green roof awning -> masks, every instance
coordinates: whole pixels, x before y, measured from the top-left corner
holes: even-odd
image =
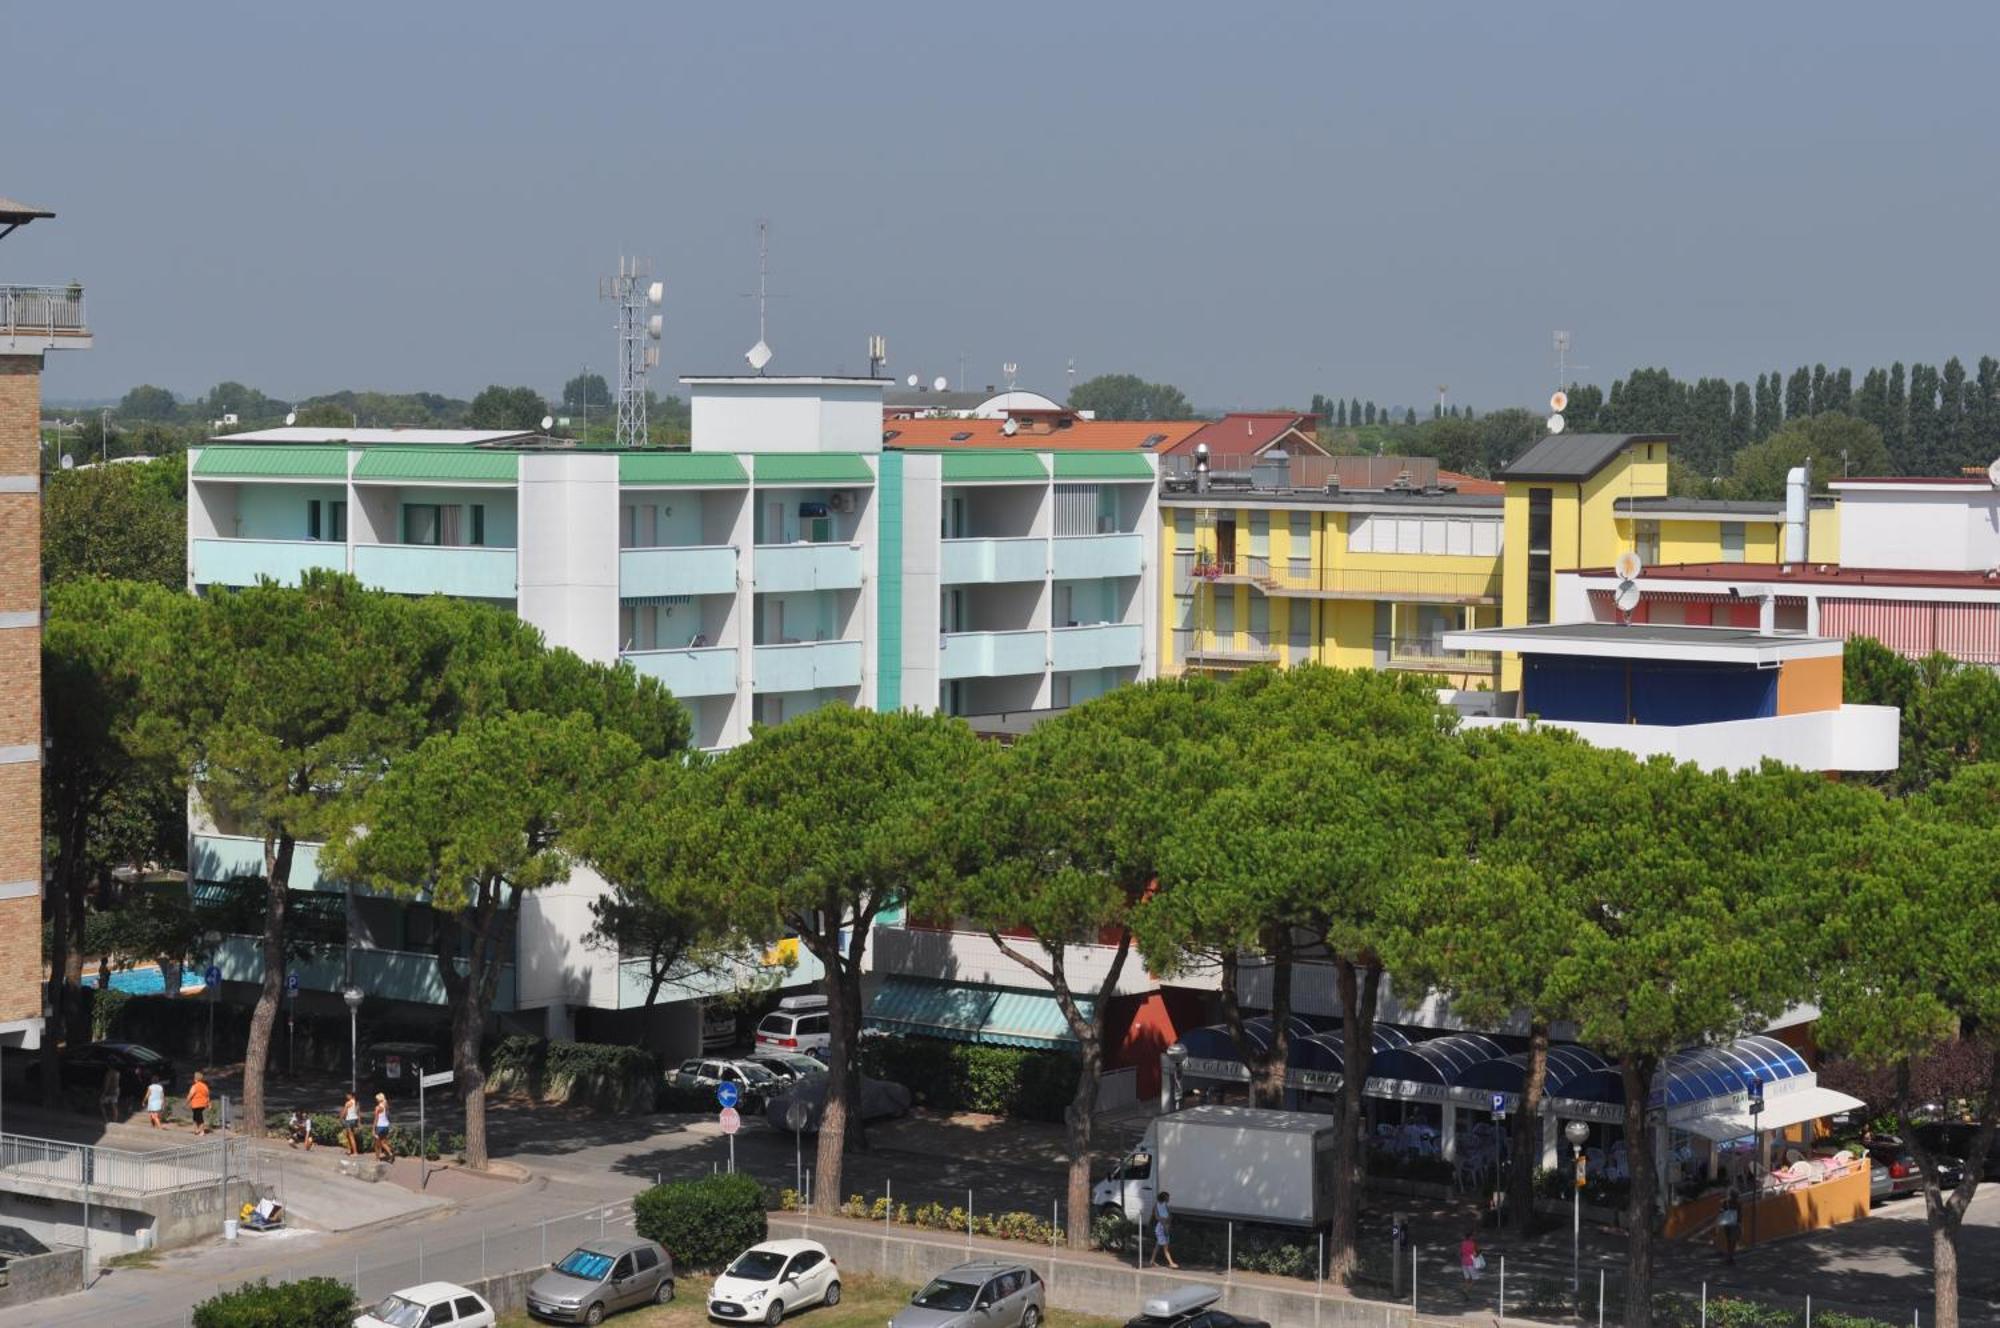
[[[347,452],[345,448],[293,446],[232,446],[211,444],[203,447],[194,465],[193,475],[203,478],[288,478],[345,480],[347,473]]]
[[[1153,480],[1154,473],[1145,456],[1136,453],[1116,452],[1056,452],[1055,457],[1055,475],[1057,479],[1096,480]]]
[[[352,472],[357,480],[472,482],[513,482],[517,478],[518,454],[490,451],[455,445],[441,448],[371,448],[363,453]]]
[[[989,1045],[1058,1050],[1074,1048],[1075,1042],[1053,993],[942,983],[902,977],[886,978],[872,1001],[864,1025],[887,1031]],[[1079,998],[1080,1011],[1088,1018],[1093,1012],[1094,1001]]]
[[[827,453],[774,453],[755,455],[755,482],[760,485],[873,485],[875,476],[867,463],[857,454]]]
[[[649,451],[620,455],[619,473],[621,484],[683,486],[712,485],[742,485],[748,483],[748,476],[736,456],[724,453],[698,453],[674,451]]]
[[[942,474],[944,482],[1017,481],[1046,481],[1048,474],[1040,459],[1032,453],[1009,451],[948,452],[943,458]]]

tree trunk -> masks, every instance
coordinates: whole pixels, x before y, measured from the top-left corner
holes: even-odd
[[[1364,1185],[1362,1135],[1365,1119],[1361,1093],[1372,1061],[1372,1033],[1379,993],[1380,967],[1369,963],[1365,977],[1355,960],[1339,956],[1335,961],[1342,1012],[1344,1066],[1336,1135],[1334,1214],[1328,1245],[1327,1277],[1338,1285],[1350,1279],[1358,1260],[1359,1208]]]
[[[485,1107],[485,1081],[480,1054],[485,1015],[491,1006],[501,966],[497,952],[502,911],[499,901],[506,884],[496,878],[479,882],[472,905],[455,916],[453,927],[440,929],[433,946],[452,1016],[451,1052],[455,1086],[464,1114],[466,1165],[471,1170],[486,1170],[490,1158]],[[458,973],[456,939],[463,937],[467,966],[465,974]]]
[[[1898,1064],[1896,1073],[1898,1118],[1923,1175],[1926,1217],[1931,1236],[1933,1257],[1934,1321],[1938,1328],[1957,1328],[1960,1321],[1957,1245],[1962,1221],[1982,1176],[2000,1109],[2000,1053],[1990,1063],[1986,1089],[1971,1147],[1963,1161],[1964,1173],[1961,1182],[1948,1196],[1941,1190],[1936,1159],[1912,1125],[1909,1109],[1911,1068],[1907,1059]]]
[[[1630,1186],[1627,1208],[1628,1246],[1625,1328],[1652,1328],[1651,1287],[1656,1180],[1647,1105],[1657,1058],[1636,1055],[1625,1058],[1620,1070],[1625,1094],[1625,1140]]]
[[[263,972],[258,996],[254,1007],[244,1059],[243,1090],[239,1127],[245,1134],[262,1134],[265,1120],[265,1083],[274,1029],[285,981],[285,935],[289,877],[294,853],[294,838],[287,833],[265,838],[266,916],[262,944]],[[209,1048],[211,1063],[216,1059],[213,1047]]]
[[[1936,1328],[1959,1328],[1958,1222],[1934,1206],[1929,1213],[1933,1266],[1934,1306],[1933,1321]]]
[[[1281,1109],[1285,1104],[1286,1077],[1288,1072],[1293,965],[1292,946],[1289,926],[1284,926],[1272,944],[1271,1001],[1272,1038],[1267,1051],[1253,1073],[1251,1100],[1253,1106]]]
[[[841,1191],[850,1096],[849,1079],[854,1070],[854,1044],[859,1020],[850,1018],[850,1009],[859,1010],[858,989],[851,1008],[847,990],[859,980],[852,981],[839,959],[828,967],[825,983],[829,1013],[828,1084],[816,1148],[816,1168],[813,1185],[815,1211],[828,1216],[836,1215],[843,1198]]]
[[[1514,1124],[1512,1141],[1513,1155],[1507,1198],[1513,1230],[1523,1239],[1532,1238],[1537,1226],[1534,1208],[1534,1177],[1541,1155],[1541,1106],[1544,1090],[1550,1034],[1547,1022],[1531,1022],[1527,1065],[1521,1100]]]

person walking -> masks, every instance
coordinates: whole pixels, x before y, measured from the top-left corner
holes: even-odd
[[[187,1104],[197,1137],[208,1133],[205,1115],[211,1101],[211,1092],[202,1071],[196,1070],[186,1097]]]
[[[107,1066],[100,1088],[100,1112],[104,1124],[114,1123],[118,1117],[121,1089],[118,1071],[115,1066]]]
[[[389,1141],[390,1123],[388,1104],[385,1094],[378,1092],[375,1098],[374,1121],[375,1144],[374,1155],[380,1160],[391,1163],[395,1162],[395,1155]]]
[[[164,1128],[161,1116],[165,1110],[165,1086],[157,1073],[151,1077],[145,1100],[145,1107],[151,1126],[156,1129]]]
[[[1723,1244],[1726,1264],[1733,1265],[1741,1231],[1741,1202],[1737,1189],[1732,1185],[1723,1199],[1717,1222],[1718,1232]]]
[[[1178,1270],[1179,1266],[1171,1254],[1171,1212],[1169,1206],[1170,1194],[1163,1190],[1158,1194],[1154,1211],[1153,1230],[1157,1260],[1163,1260],[1170,1268]]]
[[[1459,1247],[1460,1266],[1463,1280],[1469,1282],[1477,1280],[1483,1271],[1486,1262],[1478,1244],[1475,1231],[1467,1231]]]
[[[359,1107],[355,1093],[349,1092],[344,1097],[341,1113],[343,1140],[346,1153],[350,1156],[358,1156]]]

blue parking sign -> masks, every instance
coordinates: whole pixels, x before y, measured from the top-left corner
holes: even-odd
[[[725,1108],[733,1108],[738,1104],[740,1097],[738,1086],[732,1082],[724,1082],[717,1085],[716,1093],[720,1105]]]
[[[296,973],[287,974],[286,987],[288,995],[296,996],[300,989],[300,979]]]
[[[223,978],[219,967],[210,964],[205,973],[205,984],[212,989],[218,988]]]
[[[1505,1115],[1507,1104],[1506,1095],[1500,1092],[1493,1092],[1491,1096],[1492,1112],[1497,1115]]]

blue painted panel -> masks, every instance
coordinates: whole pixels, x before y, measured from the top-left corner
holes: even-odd
[[[348,554],[345,543],[317,541],[245,539],[198,539],[193,542],[194,583],[200,585],[251,586],[264,577],[285,585],[298,585],[303,571],[315,568],[344,571]]]
[[[421,545],[357,545],[354,551],[354,574],[366,585],[394,593],[419,595],[436,593],[465,598],[515,599],[517,554],[513,548],[445,547]]]
[[[1767,717],[1776,713],[1778,671],[1751,666],[1697,662],[1598,659],[1527,655],[1522,662],[1526,711],[1549,720],[1677,726]]]
[[[727,546],[627,549],[620,551],[620,595],[627,598],[679,595],[732,594],[736,591],[736,550]]]

